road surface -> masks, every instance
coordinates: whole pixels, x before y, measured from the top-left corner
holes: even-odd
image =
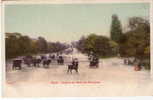
[[[6,82],[3,89],[3,96],[6,97],[86,97],[86,96],[90,97],[119,96],[153,96],[153,82],[150,78],[150,72],[143,69],[144,70],[138,71],[134,71],[134,70],[133,66],[124,65],[122,59],[117,57],[113,58],[105,59],[100,60],[100,64],[99,68],[89,68],[89,62],[87,62],[87,56],[84,55],[76,51],[72,55],[68,55],[68,57],[76,57],[80,60],[79,67],[79,71],[78,75],[74,70],[72,74],[67,74],[67,64],[63,65],[58,65],[54,64],[54,65],[51,64],[48,69],[42,67],[38,68],[30,67],[23,66],[22,70],[8,70],[6,73]],[[7,66],[9,67],[11,66],[10,62]]]

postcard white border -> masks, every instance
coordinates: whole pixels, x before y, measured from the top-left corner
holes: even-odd
[[[149,3],[153,0],[10,0],[9,2],[9,0],[1,3],[6,4],[12,4],[10,5],[15,4],[87,4],[102,3]]]
[[[72,0],[43,0],[31,0],[23,1],[18,0],[14,1],[2,1],[0,5],[0,14],[3,16],[0,16],[0,21],[1,25],[0,29],[0,33],[3,33],[1,34],[0,35],[0,64],[2,68],[2,70],[0,67],[0,75],[4,77],[2,77],[0,78],[1,86],[0,84],[0,88],[2,91],[4,87],[5,77],[5,45],[5,40],[4,31],[5,33],[4,26],[5,28],[4,24],[5,18],[4,13],[5,13],[4,9],[5,5],[11,5],[30,4],[83,4],[81,3],[85,4],[102,3],[150,3],[150,23],[151,27],[150,38],[151,48],[149,49],[153,50],[153,12],[153,0],[74,0],[76,1]],[[62,98],[57,98],[53,97],[49,98],[41,98],[44,99],[57,99],[59,100],[61,99],[68,100],[66,99],[73,100],[71,99],[76,100],[80,99],[81,100],[85,99],[90,100],[115,100],[113,99],[120,100],[130,100],[128,99],[136,100],[140,100],[153,99],[153,97],[149,96],[145,97],[146,96],[140,96],[136,97],[95,97],[91,97],[75,98],[77,97],[69,98],[66,97]],[[151,67],[153,67],[152,64],[153,66],[153,51],[151,51]],[[151,68],[151,75],[150,75],[153,80],[153,68]],[[1,98],[2,96],[3,90],[1,93]],[[33,99],[35,98],[30,98]]]

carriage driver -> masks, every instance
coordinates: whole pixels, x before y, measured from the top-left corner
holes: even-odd
[[[75,65],[73,66],[78,67],[78,63],[79,63],[77,58],[74,58],[72,61],[72,65]]]

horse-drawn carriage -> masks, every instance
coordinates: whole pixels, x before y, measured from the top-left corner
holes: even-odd
[[[40,67],[41,59],[37,58],[33,58],[32,60],[34,67]]]
[[[26,66],[31,66],[32,64],[33,57],[31,56],[27,56],[23,57],[23,60],[24,64],[28,65]]]
[[[44,67],[47,66],[48,67],[51,62],[51,59],[48,59],[46,56],[42,55],[40,57],[36,56],[30,56],[32,55],[28,56],[25,56],[22,58],[18,60],[13,60],[13,66],[12,66],[14,70],[16,67],[20,67],[18,68],[21,69],[21,65],[24,64],[28,66],[26,67],[32,67],[32,66],[36,67],[40,67],[41,62]]]
[[[59,56],[57,60],[57,63],[60,64],[64,64],[64,61],[63,56]]]
[[[17,60],[13,60],[13,64],[12,68],[13,70],[17,68],[20,70],[21,70],[22,66],[21,67],[22,61],[23,60],[15,59]]]
[[[51,55],[50,53],[49,57],[50,59],[55,60],[55,55],[53,54]]]
[[[68,68],[67,73],[71,72],[72,74],[72,70],[75,70],[78,74],[78,67],[79,63],[77,58],[74,58],[72,62],[72,64],[68,65]]]
[[[90,67],[94,67],[98,68],[99,66],[99,61],[98,57],[94,57],[90,58]]]

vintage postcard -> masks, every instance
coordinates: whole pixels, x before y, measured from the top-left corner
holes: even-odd
[[[152,10],[151,1],[141,2],[134,2],[130,1],[128,2],[95,2],[88,3],[84,2],[76,3],[73,2],[69,3],[15,3],[3,2],[2,6],[3,16],[2,15],[3,23],[3,47],[4,47],[2,55],[3,60],[3,97],[115,97],[122,96],[120,97],[135,96],[153,96],[153,81],[151,77],[153,72],[153,68],[151,66],[151,31],[152,33],[151,27],[152,15],[150,14]]]

